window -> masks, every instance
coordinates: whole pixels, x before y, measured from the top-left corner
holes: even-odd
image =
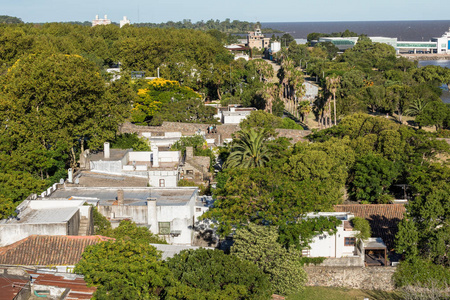
[[[201,212],[201,208],[196,208],[196,212]]]
[[[163,235],[167,235],[170,234],[170,222],[158,222],[159,230],[159,234]]]
[[[345,240],[345,246],[355,246],[356,242],[356,238],[354,237],[346,237]]]
[[[164,179],[160,179],[159,182],[159,187],[165,187],[165,180]]]

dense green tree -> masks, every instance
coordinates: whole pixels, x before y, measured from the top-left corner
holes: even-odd
[[[161,256],[155,247],[149,245],[144,243],[139,243],[132,241],[117,240],[103,242],[87,247],[82,255],[82,258],[76,266],[74,271],[75,273],[84,275],[84,279],[88,284],[98,286],[94,296],[98,299],[156,299],[163,291],[166,286],[175,284],[175,280],[171,272],[160,260]]]
[[[3,85],[2,93],[6,96],[1,104],[2,133],[12,138],[12,144],[19,148],[32,142],[36,144],[37,149],[50,150],[63,143],[70,154],[72,165],[76,162],[75,149],[78,137],[84,137],[90,148],[94,149],[98,147],[107,139],[112,137],[118,125],[123,119],[129,106],[128,99],[117,99],[107,92],[107,87],[99,75],[98,70],[89,62],[79,56],[69,55],[53,55],[48,57],[32,55],[24,58],[15,64],[3,79]]]
[[[400,169],[396,164],[380,156],[369,154],[358,159],[357,160],[354,167],[354,171],[353,179],[350,183],[350,191],[355,200],[366,201],[373,203],[384,203],[388,198],[384,195],[387,195],[390,187],[394,181],[400,174]]]
[[[287,295],[301,291],[306,283],[307,276],[300,262],[301,253],[294,249],[287,250],[280,245],[277,241],[278,237],[277,229],[273,227],[250,224],[247,227],[237,230],[233,236],[234,243],[231,249],[231,254],[240,258],[256,264],[262,271],[270,277],[270,280],[277,294]]]
[[[359,232],[354,236],[358,239],[359,243],[360,242],[364,241],[371,237],[372,233],[370,224],[368,220],[363,218],[358,217],[354,217],[351,221],[352,224],[354,229]]]
[[[93,206],[92,208],[93,226],[93,234],[96,235],[108,235],[112,228],[111,223],[108,219],[99,212],[97,208]]]
[[[293,41],[294,41],[294,40],[293,36],[287,33],[283,34],[280,38],[282,48],[283,46],[286,47]]]
[[[168,288],[166,299],[184,299],[188,300],[201,299],[209,300],[218,299],[226,300],[249,299],[269,299],[271,295],[271,285],[268,277],[261,271],[253,263],[240,259],[236,256],[225,254],[219,250],[197,249],[199,250],[184,250],[172,258],[168,259],[166,265],[173,273],[179,284],[173,287]]]
[[[148,140],[144,138],[140,138],[136,133],[131,134],[129,133],[125,133],[123,134],[117,135],[111,142],[111,148],[125,149],[129,149],[131,148],[135,151],[151,151]]]
[[[150,244],[148,243],[157,244],[168,244],[164,239],[157,236],[150,232],[147,227],[136,226],[138,225],[132,221],[128,220],[124,220],[120,222],[119,226],[113,229],[108,230],[102,234],[114,238],[117,240],[131,241],[136,242],[143,244]]]
[[[341,194],[336,189],[336,183],[330,184],[331,180],[323,181],[317,178],[308,178],[300,180],[287,174],[279,167],[279,163],[273,162],[273,166],[269,168],[233,169],[226,170],[218,179],[217,188],[213,193],[217,199],[213,208],[204,214],[201,218],[213,220],[220,234],[225,235],[229,234],[233,228],[245,226],[249,223],[279,225],[289,222],[295,222],[305,214],[312,211],[324,211],[331,210],[333,204],[340,202]]]
[[[420,113],[416,114],[415,122],[420,126],[435,126],[437,130],[441,129],[444,125],[445,121],[450,118],[450,108],[446,105],[440,100],[438,101],[432,101],[427,104]]]
[[[251,114],[240,122],[240,127],[244,129],[253,128],[263,128],[268,130],[272,130],[272,133],[274,133],[273,128],[281,128],[282,124],[282,118],[275,116],[272,114],[259,110],[255,111],[252,111]]]
[[[315,47],[319,47],[326,51],[327,55],[327,58],[331,60],[332,59],[336,56],[339,51],[339,48],[334,45],[333,43],[329,42],[323,42],[315,44]]]
[[[294,129],[303,130],[302,126],[298,124],[293,120],[289,118],[281,118],[269,113],[259,110],[257,111],[253,111],[248,117],[241,121],[240,126],[242,129],[255,128],[262,128],[266,129],[271,136],[276,136],[274,129],[278,128],[285,129]]]
[[[19,18],[5,15],[1,15],[0,18],[0,23],[7,24],[20,24],[24,22]]]

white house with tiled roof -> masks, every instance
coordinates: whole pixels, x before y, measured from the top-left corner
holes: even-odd
[[[355,236],[359,232],[354,230],[350,222],[350,220],[354,217],[352,214],[343,212],[321,212],[319,213],[311,213],[307,214],[307,218],[328,217],[335,217],[339,220],[341,220],[341,224],[336,227],[336,234],[330,234],[326,232],[315,236],[310,244],[310,249],[303,249],[303,255],[309,257],[329,257],[333,258],[352,257],[360,257],[362,252],[358,249]]]

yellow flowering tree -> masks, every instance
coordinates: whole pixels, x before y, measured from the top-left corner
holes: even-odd
[[[160,78],[149,80],[136,81],[135,86],[138,97],[133,106],[132,113],[132,121],[135,123],[145,125],[149,124],[154,125],[159,125],[164,121],[189,122],[213,122],[212,116],[214,115],[214,110],[203,105],[200,94],[188,87],[179,85],[179,82]]]

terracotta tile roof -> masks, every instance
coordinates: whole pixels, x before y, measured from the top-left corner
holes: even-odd
[[[350,212],[356,217],[360,217],[368,220],[371,226],[373,237],[381,237],[387,246],[388,250],[392,250],[394,247],[394,242],[395,236],[398,231],[398,222],[404,218],[404,214],[406,211],[404,204],[352,204],[350,205],[335,205],[334,208],[336,212]]]
[[[32,235],[15,243],[5,247],[0,248],[0,264],[9,265],[29,265],[48,266],[63,265],[75,265],[79,261],[84,250],[87,246],[111,239],[103,236],[50,236]]]

